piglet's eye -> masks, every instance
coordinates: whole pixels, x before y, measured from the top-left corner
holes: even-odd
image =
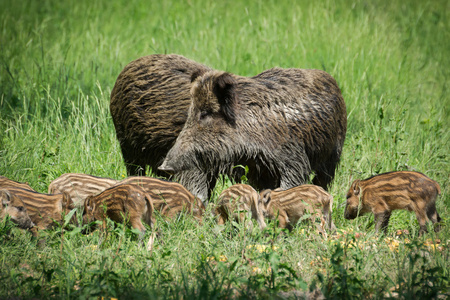
[[[203,119],[207,117],[210,113],[207,111],[202,111],[200,114],[200,119]]]

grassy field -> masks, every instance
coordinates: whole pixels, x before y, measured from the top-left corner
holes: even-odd
[[[63,173],[74,172],[121,179],[126,173],[109,111],[109,95],[119,73],[126,64],[139,57],[154,53],[177,53],[214,68],[250,77],[274,66],[323,69],[337,79],[347,105],[348,129],[341,163],[330,191],[335,200],[333,218],[339,230],[338,235],[325,238],[317,235],[311,226],[301,224],[291,233],[283,233],[273,224],[264,232],[248,232],[241,226],[217,226],[210,213],[201,226],[186,215],[173,223],[158,218],[159,235],[151,252],[147,251],[134,232],[122,226],[109,226],[107,231],[81,235],[80,228],[64,229],[60,227],[43,234],[44,243],[32,239],[29,233],[11,227],[10,221],[2,222],[0,228],[0,299],[87,298],[141,299],[145,297],[170,299],[213,298],[303,298],[311,290],[319,289],[328,299],[379,298],[429,299],[450,293],[450,162],[450,98],[448,94],[450,71],[450,5],[448,1],[271,1],[147,1],[131,0],[107,1],[1,0],[0,8],[0,175],[28,183],[40,192],[46,192],[48,184]],[[392,170],[413,170],[422,172],[439,183],[443,191],[436,204],[443,221],[442,232],[418,237],[418,223],[413,213],[395,212],[391,218],[388,236],[379,236],[374,233],[373,215],[349,221],[343,218],[346,192],[353,180]],[[397,231],[405,229],[410,233],[398,236]],[[224,186],[218,186],[212,203]]]

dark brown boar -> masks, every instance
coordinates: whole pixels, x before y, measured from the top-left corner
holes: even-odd
[[[162,215],[171,219],[175,218],[183,211],[193,215],[198,220],[201,222],[205,211],[205,207],[201,200],[197,198],[184,187],[180,184],[175,182],[171,182],[155,178],[142,176],[133,176],[122,180],[119,184],[134,184],[140,186],[149,194],[152,199],[154,210],[159,212]]]
[[[34,226],[34,224],[31,220],[29,216],[26,208],[24,204],[20,198],[11,193],[7,190],[0,190],[1,209],[0,212],[0,220],[4,219],[6,215],[9,215],[13,223],[15,223],[20,228],[24,229],[28,229]]]
[[[18,187],[21,188],[33,191],[35,191],[33,188],[26,183],[19,182],[6,178],[8,177],[0,176],[0,188]]]
[[[210,70],[205,66],[179,55],[166,55],[156,54],[143,57],[129,63],[119,75],[111,94],[110,110],[126,166],[128,175],[145,175],[145,168],[148,164],[157,175],[166,175],[156,170],[169,150],[173,145],[186,120],[190,99],[191,76],[195,73]]]
[[[21,199],[26,207],[28,214],[37,229],[51,229],[56,224],[53,222],[63,223],[63,216],[68,214],[74,207],[73,203],[69,195],[65,193],[59,194],[44,194],[29,190],[15,187],[5,189],[11,194]],[[76,217],[74,214],[69,222],[76,223]]]
[[[313,183],[326,189],[333,178],[340,158],[345,137],[347,120],[345,103],[336,82],[328,73],[318,70],[291,69],[273,68],[253,77],[247,78],[220,71],[208,71],[194,80],[191,90],[192,101],[187,120],[183,129],[159,169],[178,176],[181,184],[203,200],[209,197],[209,192],[214,186],[219,173],[233,175],[234,166],[241,165],[249,167],[248,179],[250,184],[259,190],[280,188],[287,189],[304,183],[308,180],[310,172],[315,171]],[[184,176],[186,171],[190,171],[188,176]]]
[[[51,194],[63,193],[64,192],[68,194],[76,207],[83,207],[85,199],[89,196],[98,194],[118,183],[120,181],[109,178],[104,178],[85,174],[73,173],[66,173],[57,178],[51,182],[48,188],[48,193]]]
[[[318,216],[322,222],[318,227],[320,232],[325,233],[324,229],[335,230],[336,228],[332,221],[332,214],[333,197],[320,186],[306,184],[286,190],[265,190],[260,193],[259,206],[264,216],[273,219],[278,218],[280,227],[292,230],[293,226],[303,217],[308,214],[312,215],[308,219],[314,221]]]
[[[437,197],[440,193],[440,188],[437,182],[418,172],[406,171],[398,171],[396,172],[390,172],[374,176],[364,180],[355,180],[352,184],[347,194],[346,206],[344,216],[347,219],[353,219],[368,212],[373,212],[375,219],[377,233],[382,229],[386,234],[390,216],[393,210],[400,209],[405,209],[409,211],[414,211],[420,226],[419,234],[427,233],[426,221],[430,220],[434,223],[440,222],[441,218],[437,212],[435,203]],[[439,225],[434,230],[439,231]]]
[[[87,197],[84,204],[84,210],[83,223],[87,224],[95,220],[105,221],[107,217],[117,223],[129,222],[132,227],[141,231],[141,239],[145,232],[145,227],[142,222],[143,221],[152,228],[154,223],[152,214],[154,210],[152,200],[148,193],[139,186],[131,184],[120,184],[109,188],[97,195]]]
[[[221,225],[227,221],[232,220],[238,223],[244,223],[245,220],[251,218],[256,219],[261,230],[265,228],[266,226],[263,215],[259,208],[258,204],[259,194],[254,188],[246,184],[235,184],[224,190],[219,196],[215,212],[216,216],[218,216],[218,224]]]

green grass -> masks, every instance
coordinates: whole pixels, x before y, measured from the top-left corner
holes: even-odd
[[[126,173],[109,111],[109,95],[119,73],[126,64],[139,57],[154,53],[177,53],[217,69],[250,77],[273,66],[324,69],[337,79],[347,105],[348,130],[340,166],[330,191],[335,199],[333,218],[338,228],[353,232],[329,239],[318,237],[310,227],[301,224],[292,234],[281,233],[273,226],[263,234],[256,230],[250,234],[243,227],[218,227],[209,216],[201,226],[186,216],[175,222],[158,221],[160,236],[149,253],[133,232],[120,226],[86,235],[60,228],[45,233],[46,244],[31,239],[30,235],[3,222],[0,231],[0,298],[88,298],[100,296],[124,299],[148,297],[173,298],[266,298],[298,295],[318,286],[328,298],[387,298],[390,290],[403,298],[432,297],[437,291],[449,294],[450,200],[449,191],[450,173],[449,154],[450,98],[447,94],[450,62],[450,4],[446,1],[239,1],[84,1],[20,1],[2,0],[0,6],[0,175],[28,183],[40,192],[46,192],[48,184],[63,173],[76,172],[121,179]],[[413,213],[395,212],[391,218],[388,236],[393,237],[397,229],[408,229],[410,243],[400,242],[399,251],[392,251],[384,239],[375,235],[372,215],[347,222],[343,217],[345,194],[352,180],[392,170],[417,170],[439,182],[442,193],[436,205],[445,225],[440,233],[418,238],[418,223]],[[440,238],[443,251],[423,246],[424,240]],[[261,253],[248,245],[276,245]],[[367,232],[365,236],[356,239],[355,232]]]

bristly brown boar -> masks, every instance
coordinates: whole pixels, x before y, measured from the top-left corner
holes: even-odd
[[[66,193],[70,196],[76,207],[83,207],[85,199],[89,196],[98,194],[118,183],[120,181],[109,178],[104,178],[85,174],[73,173],[66,173],[57,178],[51,182],[48,188],[48,194]]]
[[[29,190],[15,187],[7,188],[11,195],[18,197],[24,204],[27,210],[29,217],[38,229],[47,229],[51,228],[55,225],[55,221],[59,223],[63,222],[63,216],[68,214],[74,207],[73,203],[69,195],[65,193],[59,194],[44,194]],[[74,214],[70,222],[76,223],[76,218]]]
[[[145,175],[145,168],[148,164],[157,175],[165,175],[157,169],[172,146],[185,123],[190,103],[190,96],[191,76],[195,73],[206,71],[210,68],[179,55],[169,54],[170,55],[155,54],[142,57],[131,62],[122,70],[117,79],[111,94],[110,110],[126,166],[128,175]]]
[[[179,183],[167,181],[155,178],[142,176],[134,176],[122,180],[119,184],[134,184],[143,188],[151,197],[155,211],[157,211],[162,215],[172,219],[176,218],[180,213],[184,211],[192,215],[201,222],[205,211],[205,207],[201,200],[197,198]]]
[[[278,218],[280,227],[292,230],[293,227],[304,215],[309,214],[313,215],[309,218],[313,221],[318,216],[321,220],[321,225],[318,227],[321,232],[325,233],[323,229],[335,230],[331,215],[333,202],[333,197],[320,186],[306,184],[286,190],[267,190],[261,191],[260,196],[259,205],[262,212],[265,216],[271,219]]]
[[[333,77],[324,71],[317,70],[272,68],[253,77],[245,77],[219,71],[206,72],[195,78],[191,90],[191,105],[186,123],[159,169],[176,175],[185,187],[204,201],[209,198],[219,174],[226,174],[238,180],[242,174],[234,167],[240,165],[249,167],[248,178],[250,184],[259,190],[280,188],[286,189],[303,184],[309,179],[309,175],[314,172],[313,183],[326,189],[333,179],[341,155],[346,133],[347,124],[346,107],[339,88]]]
[[[141,231],[141,238],[145,232],[145,227],[142,222],[143,221],[152,228],[154,223],[153,218],[153,212],[154,210],[152,200],[151,198],[145,190],[137,185],[131,184],[119,184],[104,191],[97,195],[87,197],[84,204],[84,210],[83,223],[87,224],[95,220],[105,221],[108,218],[118,223],[128,222],[132,227]]]
[[[13,223],[17,224],[19,228],[28,229],[34,226],[34,224],[31,220],[29,216],[26,208],[23,202],[20,198],[15,195],[10,193],[7,189],[0,189],[0,220],[2,220],[8,215],[9,215]]]
[[[436,210],[436,200],[441,191],[438,183],[419,172],[405,171],[398,171],[396,172],[390,172],[371,177],[364,180],[355,180],[352,184],[347,194],[346,206],[344,216],[347,219],[353,219],[368,212],[372,212],[375,217],[377,231],[383,230],[387,234],[387,228],[392,210],[405,209],[409,211],[414,211],[420,226],[419,235],[427,231],[426,223],[428,219],[435,223],[440,222],[441,219]],[[440,227],[438,226],[434,229],[438,231]]]
[[[215,213],[218,218],[218,224],[221,225],[227,221],[232,220],[238,223],[242,223],[247,219],[251,218],[257,220],[259,226],[262,231],[266,226],[263,215],[259,208],[258,204],[259,194],[254,188],[246,184],[235,184],[226,189],[219,195],[217,205],[215,209]]]

